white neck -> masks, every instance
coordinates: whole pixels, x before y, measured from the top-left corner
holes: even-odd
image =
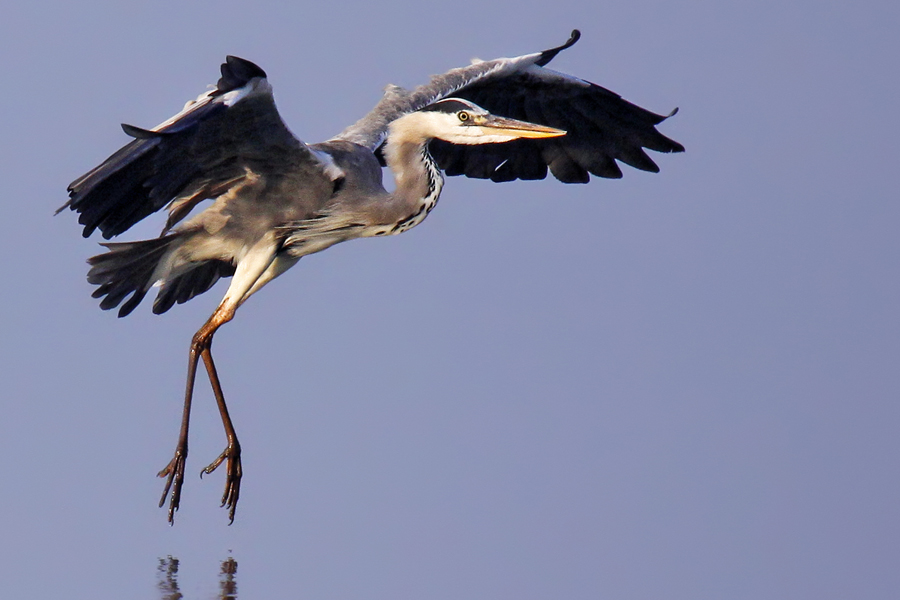
[[[393,227],[390,233],[401,233],[420,223],[435,206],[443,186],[443,176],[428,151],[428,143],[432,138],[422,133],[428,129],[421,127],[421,113],[411,113],[393,122],[390,126],[384,149],[385,162],[392,172],[396,183],[396,189],[392,195],[393,202],[400,204],[406,211],[406,215]]]

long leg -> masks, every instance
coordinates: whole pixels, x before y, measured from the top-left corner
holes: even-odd
[[[242,470],[240,458],[241,448],[229,414],[211,352],[211,339],[209,346],[201,353],[217,403],[226,433],[227,445],[224,451],[209,465],[201,471],[201,475],[211,473],[227,458],[225,490],[222,497],[221,506],[229,509],[229,515],[230,523],[233,523],[237,503],[239,498]]]
[[[174,513],[178,510],[184,478],[185,463],[188,450],[188,434],[190,413],[197,363],[202,356],[219,409],[226,435],[227,445],[222,454],[201,472],[209,474],[227,459],[227,470],[225,491],[221,506],[229,508],[229,518],[233,523],[235,510],[239,496],[241,476],[240,447],[225,401],[211,353],[212,338],[219,327],[232,319],[237,308],[249,296],[248,291],[261,287],[255,285],[273,262],[275,246],[270,239],[262,241],[251,249],[238,264],[236,271],[225,297],[211,317],[193,337],[190,350],[184,408],[180,433],[174,456],[170,462],[157,476],[168,478],[160,503],[160,507],[165,503],[165,499],[171,490],[168,513],[168,522],[173,523]]]
[[[201,353],[216,399],[226,434],[227,442],[226,449],[209,465],[201,471],[201,475],[212,473],[223,461],[227,460],[225,490],[222,497],[221,506],[229,509],[229,520],[233,523],[237,503],[239,498],[242,470],[240,458],[241,448],[229,414],[212,355],[210,338],[208,345]],[[299,258],[284,256],[277,256],[243,296],[239,302],[242,303],[260,288],[295,264]],[[233,309],[228,320],[233,316]]]
[[[174,455],[168,465],[158,473],[158,477],[167,477],[165,488],[158,505],[162,507],[171,488],[171,497],[169,502],[168,519],[170,524],[174,524],[174,513],[179,507],[184,475],[185,462],[188,454],[188,436],[191,404],[196,370],[199,354],[194,350],[195,346],[192,343],[189,360],[184,405],[179,437]]]
[[[167,478],[165,488],[158,505],[162,507],[171,489],[168,512],[168,522],[174,523],[174,514],[179,507],[184,478],[185,464],[188,452],[188,437],[191,405],[197,365],[201,356],[209,355],[213,335],[219,326],[233,318],[234,308],[224,314],[221,305],[193,337],[190,349],[184,405],[180,433],[173,458],[167,466],[159,472],[158,476]],[[217,378],[213,386],[221,408],[225,405]],[[232,425],[228,420],[228,426]],[[231,432],[233,437],[233,426]]]

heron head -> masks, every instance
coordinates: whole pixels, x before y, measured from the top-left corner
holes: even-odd
[[[457,98],[447,98],[429,105],[417,112],[417,125],[423,129],[422,134],[456,144],[477,144],[500,143],[522,138],[545,138],[562,136],[567,133],[563,130],[518,120],[495,116],[472,102]]]

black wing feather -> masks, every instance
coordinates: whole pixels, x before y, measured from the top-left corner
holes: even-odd
[[[480,105],[491,113],[566,130],[568,134],[564,137],[544,140],[519,140],[505,144],[458,146],[436,141],[431,144],[432,154],[440,167],[448,174],[504,181],[543,178],[548,168],[558,180],[568,183],[584,183],[590,180],[589,173],[602,177],[618,178],[623,175],[616,160],[641,170],[658,173],[659,168],[643,149],[665,152],[682,152],[682,145],[660,133],[655,127],[668,117],[654,113],[624,100],[617,94],[598,85],[561,75],[524,71],[502,77],[479,79],[448,96],[462,98]],[[544,52],[535,64],[542,67],[560,51],[572,45],[580,37],[576,31],[565,45]]]
[[[231,263],[217,260],[210,260],[199,264],[189,271],[166,283],[157,295],[152,308],[154,314],[161,314],[167,311],[176,303],[181,304],[207,291],[222,277],[229,277],[234,274],[235,268]]]
[[[238,179],[246,167],[276,161],[301,145],[281,122],[270,94],[251,95],[229,106],[221,96],[245,87],[256,78],[265,78],[265,71],[249,61],[229,56],[221,68],[222,75],[214,91],[203,96],[174,119],[154,131],[123,124],[124,131],[135,139],[111,156],[99,166],[71,183],[68,189],[70,199],[58,212],[68,207],[79,213],[79,223],[84,225],[83,236],[88,237],[98,228],[106,239],[121,234],[139,221],[164,207],[181,194],[213,190],[222,191],[220,184]],[[195,197],[194,205],[205,197]]]

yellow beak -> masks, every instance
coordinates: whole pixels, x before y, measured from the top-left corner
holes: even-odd
[[[477,125],[491,132],[501,133],[521,138],[544,138],[565,136],[567,131],[523,121],[490,115],[476,121]]]

